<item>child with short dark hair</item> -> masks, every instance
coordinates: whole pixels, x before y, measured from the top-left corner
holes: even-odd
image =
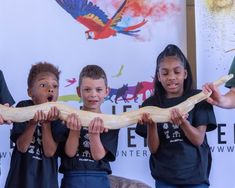
[[[60,121],[56,121],[59,116],[59,111],[56,107],[52,107],[47,115],[42,111],[38,111],[35,113],[34,118],[26,122],[20,123],[14,123],[11,135],[11,139],[15,144],[12,155],[8,176],[6,181],[5,188],[58,188],[58,178],[57,158],[55,154],[57,143],[53,137],[53,132],[63,126]],[[28,77],[28,95],[32,100],[25,100],[18,103],[16,107],[23,107],[55,101],[58,99],[59,89],[59,77],[60,71],[52,64],[45,62],[39,62],[31,67]]]
[[[81,120],[74,114],[70,114],[67,119],[66,122],[68,129],[63,146],[64,153],[61,157],[61,161],[60,172],[64,174],[61,184],[61,188],[83,188],[87,187],[102,188],[110,188],[110,183],[108,178],[108,174],[111,174],[111,170],[109,162],[115,160],[118,140],[118,134],[119,130],[107,130],[104,126],[103,120],[99,118],[95,118],[90,122],[89,127],[82,127]],[[98,113],[101,113],[101,105],[108,94],[109,90],[107,84],[107,78],[103,69],[96,65],[87,65],[82,70],[79,77],[79,85],[77,88],[78,95],[82,98],[83,102],[82,110]]]

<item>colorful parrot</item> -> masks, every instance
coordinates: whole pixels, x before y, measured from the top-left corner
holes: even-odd
[[[116,36],[117,33],[120,33],[132,36],[138,36],[135,34],[141,30],[134,30],[142,26],[147,22],[145,19],[141,22],[135,25],[124,27],[117,26],[117,23],[121,21],[124,12],[127,8],[128,6],[127,5],[130,0],[125,0],[110,20],[107,15],[96,5],[95,5],[87,0],[56,0],[58,4],[70,14],[72,15],[72,17],[85,26],[90,30],[85,31],[86,37],[88,39],[94,39],[94,40],[107,38],[111,36]]]

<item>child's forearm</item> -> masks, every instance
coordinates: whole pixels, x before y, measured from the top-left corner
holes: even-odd
[[[21,152],[24,153],[28,150],[29,146],[32,141],[35,130],[37,125],[32,123],[29,120],[29,123],[27,127],[24,132],[20,135],[16,142],[17,149]]]
[[[76,154],[78,150],[79,145],[80,131],[70,130],[69,133],[69,135],[66,142],[65,147],[65,151],[66,155],[68,155],[70,157],[74,157]]]
[[[196,146],[200,146],[203,143],[206,131],[206,125],[203,125],[196,128],[197,127],[193,127],[187,120],[187,123],[182,123],[180,126],[182,130],[183,130],[185,135],[192,144]]]
[[[51,126],[50,123],[44,123],[42,127],[42,139],[43,151],[46,157],[50,157],[54,156],[55,153],[57,149],[57,145],[59,145],[54,141],[51,130]]]
[[[158,149],[160,143],[159,138],[159,137],[157,129],[157,124],[153,124],[155,125],[148,125],[147,128],[147,141],[149,149],[151,153],[156,153]]]
[[[89,136],[90,144],[90,148],[92,156],[94,160],[100,160],[105,157],[105,156],[107,152],[103,146],[103,145],[100,139],[100,134],[94,134],[90,133]]]

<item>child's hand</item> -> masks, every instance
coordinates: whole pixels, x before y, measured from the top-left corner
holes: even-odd
[[[99,134],[104,132],[108,132],[108,129],[104,127],[103,120],[101,118],[97,117],[93,119],[90,123],[88,128],[88,132],[91,134]]]
[[[36,125],[38,123],[44,123],[47,119],[47,114],[45,113],[41,110],[40,110],[36,112],[32,120],[29,121],[34,125]]]
[[[12,122],[8,120],[7,121],[3,119],[3,118],[0,113],[0,125],[5,124],[11,124]],[[9,107],[9,104],[7,103],[3,105]]]
[[[54,107],[52,107],[48,113],[47,116],[47,121],[53,121],[59,119],[60,111],[59,112],[58,108]]]
[[[81,120],[78,118],[76,114],[72,113],[71,115],[70,113],[66,119],[66,124],[67,128],[69,128],[71,130],[80,131],[82,126]]]
[[[138,120],[138,123],[144,125],[142,124],[146,125],[150,125],[151,126],[155,125],[155,123],[151,118],[149,113],[143,113],[141,117],[142,118]]]
[[[174,108],[171,110],[171,122],[176,125],[180,125],[179,126],[188,122],[187,120],[188,116],[188,114],[184,114],[186,115],[180,113],[179,110],[180,109]]]

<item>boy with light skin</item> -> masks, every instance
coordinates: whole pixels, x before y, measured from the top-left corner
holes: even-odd
[[[83,127],[80,119],[74,114],[72,114],[67,117],[66,124],[68,128],[67,138],[64,145],[64,150],[65,152],[61,159],[60,172],[64,174],[61,185],[61,188],[67,188],[71,187],[76,188],[90,187],[103,188],[109,188],[110,186],[108,175],[112,172],[108,161],[114,161],[116,156],[118,134],[118,130],[109,130],[104,127],[103,120],[97,117],[92,120],[87,128]],[[98,113],[101,113],[101,105],[108,94],[109,90],[107,86],[107,80],[106,75],[102,68],[96,65],[88,65],[82,69],[79,78],[79,85],[77,88],[78,95],[82,98],[83,102],[82,110]]]
[[[53,130],[61,129],[59,121],[53,121],[58,119],[60,112],[56,107],[52,107],[47,115],[42,111],[37,111],[32,119],[26,122],[20,123],[14,123],[11,135],[11,139],[15,144],[12,155],[9,173],[6,181],[5,188],[43,188],[58,188],[58,179],[57,158],[55,155],[57,144],[53,137]],[[45,62],[41,62],[32,66],[28,78],[28,95],[32,100],[25,100],[18,103],[16,107],[22,107],[41,104],[43,103],[55,101],[58,99],[59,89],[59,77],[60,71],[50,63]]]

